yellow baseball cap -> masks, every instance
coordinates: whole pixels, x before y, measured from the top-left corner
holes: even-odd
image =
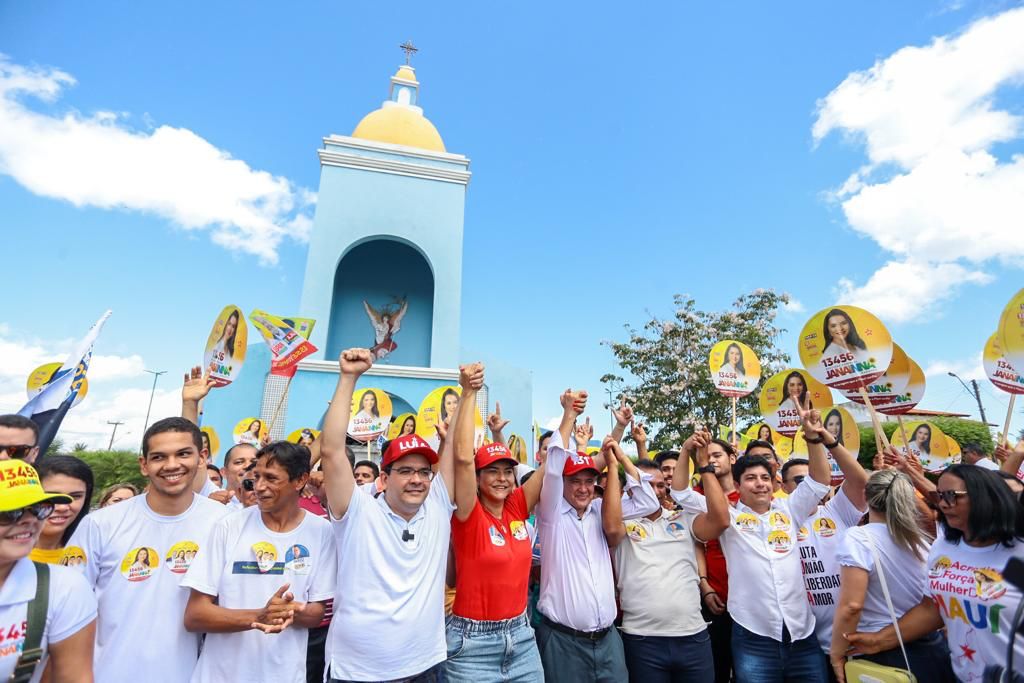
[[[42,502],[63,503],[67,504],[72,502],[72,498],[68,495],[45,492],[41,484],[36,470],[30,465],[20,459],[0,461],[0,512],[18,510]]]

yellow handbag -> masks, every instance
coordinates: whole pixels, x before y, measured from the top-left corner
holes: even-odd
[[[848,659],[844,667],[847,683],[917,683],[917,678],[910,670],[910,666],[896,615],[893,606],[879,555],[870,531],[866,534],[873,555],[881,587],[897,636],[906,667],[905,669],[879,664],[861,659]]]

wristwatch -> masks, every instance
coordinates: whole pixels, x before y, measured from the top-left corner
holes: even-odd
[[[716,473],[716,469],[714,465],[711,464],[698,468],[698,473],[703,474],[712,474]]]
[[[826,448],[826,449],[831,450],[839,446],[841,444],[840,443],[839,439],[835,439],[831,444],[824,444]]]
[[[805,442],[811,444],[823,444],[823,439],[819,437],[815,438],[810,437],[805,434],[804,437]]]

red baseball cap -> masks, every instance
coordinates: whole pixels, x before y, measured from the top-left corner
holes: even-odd
[[[574,454],[570,454],[569,458],[565,464],[563,471],[563,476],[570,476],[585,470],[592,470],[599,475],[600,473],[592,457],[581,451]]]
[[[491,443],[482,445],[477,451],[475,457],[475,469],[478,470],[482,469],[500,461],[511,461],[514,465],[519,463],[504,443]]]
[[[439,460],[437,453],[426,441],[416,434],[409,434],[397,438],[392,441],[383,455],[381,466],[385,468],[402,458],[409,455],[418,454],[424,455],[431,464],[437,464]]]

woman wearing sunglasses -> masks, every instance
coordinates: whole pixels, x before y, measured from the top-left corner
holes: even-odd
[[[40,535],[44,522],[53,512],[55,505],[67,505],[72,501],[68,495],[45,493],[34,468],[21,460],[0,461],[0,611],[0,622],[5,628],[4,646],[0,651],[0,680],[9,680],[16,670],[24,675],[30,673],[33,683],[39,680],[45,667],[49,668],[50,680],[74,683],[89,683],[93,681],[92,667],[97,607],[93,593],[82,576],[66,567],[33,563],[28,557]],[[38,641],[38,659],[29,656],[37,638],[32,635],[37,619],[45,624]],[[49,590],[41,598],[37,589],[41,581],[47,582]],[[45,600],[46,612],[40,613],[41,600]]]

